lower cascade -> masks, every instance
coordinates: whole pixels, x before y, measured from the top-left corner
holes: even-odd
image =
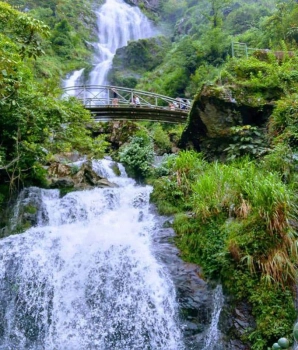
[[[7,237],[0,241],[0,350],[21,350],[25,349],[40,350],[85,350],[89,349],[118,350],[147,350],[151,349],[174,350],[185,349],[178,313],[175,288],[166,267],[154,253],[152,236],[155,225],[155,217],[150,210],[149,201],[151,186],[137,186],[134,181],[126,177],[124,170],[120,168],[122,175],[118,178],[114,176],[110,167],[111,161],[104,160],[93,163],[94,170],[109,176],[109,180],[116,183],[119,187],[72,192],[61,198],[58,190],[32,189],[40,191],[40,203],[37,215],[38,224],[24,233]]]

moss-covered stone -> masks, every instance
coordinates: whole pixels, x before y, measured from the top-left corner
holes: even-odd
[[[231,128],[236,126],[249,125],[254,125],[260,127],[264,126],[272,112],[273,106],[272,102],[263,101],[263,104],[256,105],[254,100],[240,103],[235,96],[237,95],[229,87],[215,86],[205,86],[196,97],[191,111],[189,117],[188,124],[182,135],[179,145],[182,148],[193,148],[199,151],[203,151],[207,154],[210,153],[217,158],[221,156],[224,150],[229,143],[229,139],[231,135]]]
[[[113,67],[109,74],[109,79],[112,85],[123,86],[134,88],[143,74],[148,71],[152,71],[162,60],[165,54],[170,49],[170,43],[168,39],[163,36],[153,37],[155,38],[142,39],[135,41],[130,41],[126,47],[119,48],[116,52],[113,61]]]

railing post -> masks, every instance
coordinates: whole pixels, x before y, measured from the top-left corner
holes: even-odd
[[[84,107],[86,105],[85,98],[85,96],[86,88],[84,84],[83,100]]]

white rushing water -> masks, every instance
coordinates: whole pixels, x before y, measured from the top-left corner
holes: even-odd
[[[224,302],[224,298],[223,294],[222,287],[223,286],[219,285],[215,288],[213,296],[213,310],[211,318],[211,323],[209,327],[205,341],[205,345],[203,350],[221,350],[222,346],[220,340],[220,332],[218,328],[218,324],[220,315]]]
[[[42,199],[40,207],[38,225],[22,234],[7,237],[0,241],[0,350],[94,350],[174,350],[183,349],[182,338],[177,318],[177,307],[175,299],[175,289],[166,269],[155,257],[152,247],[152,237],[156,218],[149,212],[149,195],[152,188],[136,186],[133,180],[127,178],[122,167],[120,177],[116,178],[110,169],[111,161],[104,160],[100,162],[94,162],[94,169],[99,173],[108,175],[111,181],[117,182],[120,187],[72,192],[60,199],[58,190],[40,190]]]
[[[90,74],[90,85],[103,85],[107,84],[107,75],[112,65],[112,61],[117,49],[126,46],[130,40],[137,40],[154,36],[156,32],[152,25],[145,15],[144,16],[138,7],[129,5],[122,0],[108,0],[96,11],[98,32],[98,43],[94,45],[95,51],[94,68]]]
[[[82,69],[80,70],[74,71],[74,72],[70,74],[69,78],[66,79],[62,81],[62,84],[63,88],[67,88],[75,86],[82,85],[81,78],[84,71],[84,69]],[[75,90],[68,92],[67,96],[74,96],[75,94]]]
[[[94,67],[90,73],[88,84],[93,85],[108,85],[107,77],[108,73],[112,66],[112,61],[117,49],[126,46],[130,40],[135,40],[152,37],[158,33],[146,16],[142,13],[138,7],[129,5],[122,0],[108,0],[95,12],[97,19],[97,26],[98,42],[93,44],[94,50]],[[80,85],[81,79],[84,69],[73,71],[69,78],[63,80],[63,88]]]

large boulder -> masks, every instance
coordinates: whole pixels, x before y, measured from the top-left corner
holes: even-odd
[[[242,350],[246,350],[250,349],[250,345],[241,341],[244,337],[248,329],[254,329],[256,325],[254,319],[252,315],[252,310],[251,305],[245,302],[241,302],[235,303],[230,297],[226,296],[225,302],[220,315],[218,327],[224,336],[226,347],[227,349]]]
[[[274,106],[271,101],[258,104],[253,101],[240,100],[230,87],[216,86],[204,86],[200,93],[196,97],[191,110],[188,123],[182,135],[180,142],[178,146],[182,148],[192,148],[198,151],[202,151],[207,154],[211,154],[216,157],[222,154],[223,150],[228,146],[231,134],[231,127],[246,125],[251,125],[261,127],[267,123],[268,119],[272,112]]]
[[[163,36],[156,37],[134,41],[130,41],[127,46],[117,49],[116,53],[113,59],[113,66],[109,73],[109,79],[112,85],[134,88],[142,75],[146,72],[152,70],[159,65],[171,45],[169,40]]]
[[[37,225],[38,221],[38,210],[41,206],[42,200],[42,189],[35,187],[30,187],[28,188],[24,188],[20,193],[17,198],[12,201],[8,207],[8,210],[12,212],[10,214],[7,218],[6,226],[0,230],[0,238],[13,234],[20,233],[29,228]]]
[[[92,168],[92,164],[90,161],[86,161],[80,166],[73,164],[63,164],[56,162],[53,163],[49,166],[48,171],[49,176],[48,178],[51,188],[61,188],[66,189],[66,188],[75,190],[86,189],[94,187],[116,187],[117,185],[112,183],[106,179],[99,176]]]

